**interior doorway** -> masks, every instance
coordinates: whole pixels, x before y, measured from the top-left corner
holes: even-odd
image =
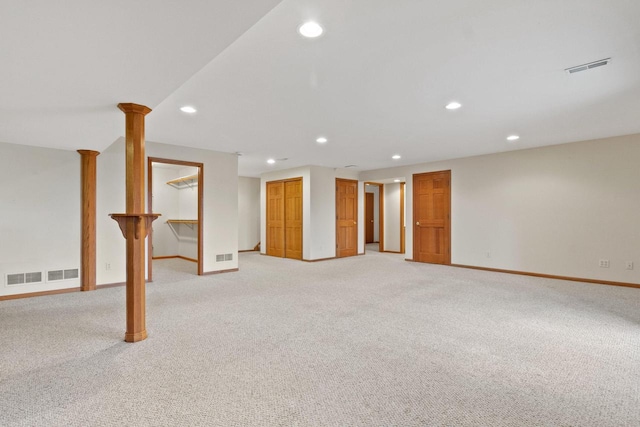
[[[413,176],[413,213],[414,229],[413,238],[414,242],[413,259],[418,262],[445,264],[451,264],[450,229],[450,215],[451,211],[450,202],[450,193],[451,171],[441,171],[429,173],[417,174]]]
[[[153,275],[153,260],[175,258],[194,263],[196,267],[194,272],[199,275],[203,275],[203,214],[203,163],[149,157],[147,166],[148,176],[148,211],[162,214],[161,221],[156,221],[152,227],[148,237],[148,249],[147,253],[148,271],[148,277],[151,282]]]
[[[272,256],[302,260],[302,243],[303,221],[302,211],[303,199],[302,177],[278,181],[271,181],[266,183],[266,214],[267,218],[266,239],[266,254]]]
[[[336,178],[336,257],[345,257],[357,255],[358,235],[358,228],[357,224],[358,212],[358,180],[352,180]]]
[[[365,250],[373,250],[381,252],[384,250],[384,184],[372,182],[365,182]],[[367,233],[371,233],[371,238],[367,237]]]

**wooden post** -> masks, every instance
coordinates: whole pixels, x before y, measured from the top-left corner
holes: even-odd
[[[117,221],[126,240],[126,308],[127,314],[125,342],[137,342],[147,338],[145,314],[145,238],[152,222],[158,215],[144,213],[144,169],[145,154],[144,125],[145,115],[152,111],[148,107],[130,103],[120,103],[117,107],[124,112],[126,117],[126,146],[125,150],[126,164],[126,214],[110,214],[112,218]]]
[[[96,162],[99,152],[90,150],[77,150],[81,157],[81,277],[81,291],[91,291],[96,289],[96,179]]]

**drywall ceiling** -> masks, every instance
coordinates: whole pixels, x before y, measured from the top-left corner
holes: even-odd
[[[131,1],[16,2],[13,7],[2,6],[0,30],[3,64],[0,68],[0,141],[64,148],[104,148],[123,133],[123,116],[114,106],[119,102],[137,102],[155,109],[147,117],[147,140],[239,153],[239,175],[256,176],[263,172],[311,164],[330,167],[354,165],[364,170],[533,147],[640,132],[640,2],[624,0],[517,1],[513,0],[390,1],[386,0],[255,1],[172,2]],[[303,39],[297,32],[298,25],[312,18],[326,29],[318,39]],[[611,56],[612,64],[571,76],[563,69]],[[459,110],[449,111],[443,107],[452,99],[464,104]],[[178,110],[182,105],[193,105],[199,112],[190,116]],[[505,139],[514,132],[522,138],[513,144]],[[329,139],[323,146],[314,141],[319,135]],[[268,166],[267,158],[285,159]]]

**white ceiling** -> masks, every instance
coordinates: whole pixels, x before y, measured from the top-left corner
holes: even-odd
[[[265,171],[307,165],[338,167],[353,164],[365,170],[640,132],[640,2],[632,0],[450,0],[445,2],[432,0],[271,0],[158,2],[149,0],[125,1],[12,2],[0,0],[0,141],[70,149],[103,149],[124,133],[124,117],[115,104],[133,101],[155,109],[147,117],[147,140],[244,154],[239,160],[239,175],[256,176]],[[323,24],[326,33],[318,39],[304,39],[296,33],[297,26],[311,18]],[[611,65],[570,76],[563,69],[611,56]],[[461,110],[449,111],[443,107],[452,99],[463,103]],[[199,109],[195,115],[186,115],[177,108],[189,104]],[[522,136],[515,144],[504,140],[512,132]],[[321,134],[330,140],[323,146],[314,143]],[[266,165],[267,157],[288,160]],[[403,155],[399,161],[390,159],[396,153]]]

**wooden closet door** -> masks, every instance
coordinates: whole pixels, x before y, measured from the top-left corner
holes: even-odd
[[[336,238],[337,242],[336,257],[344,257],[357,255],[357,241],[358,237],[357,230],[357,186],[358,182],[353,180],[336,179]]]
[[[450,170],[432,173],[416,174],[413,179],[414,191],[413,198],[414,210],[413,214],[414,228],[414,252],[413,257],[414,261],[441,264],[450,264]]]
[[[285,202],[285,257],[302,260],[302,179],[297,179],[284,182]]]
[[[284,182],[266,182],[267,203],[266,214],[267,215],[266,244],[266,253],[271,256],[284,257],[285,253],[285,225],[284,216],[285,212],[284,205],[284,195],[285,189]]]

